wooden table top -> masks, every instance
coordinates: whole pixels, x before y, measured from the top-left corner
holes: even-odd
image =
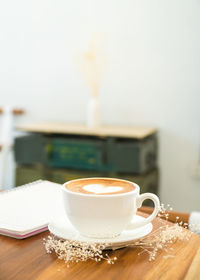
[[[52,134],[70,134],[81,135],[94,136],[105,137],[109,136],[127,138],[142,139],[146,137],[151,135],[158,131],[154,127],[136,126],[107,126],[103,125],[96,127],[91,128],[83,124],[73,124],[61,122],[37,122],[35,123],[28,123],[19,125],[15,128],[22,131],[31,132],[43,133]]]
[[[149,262],[147,254],[137,255],[142,250],[138,248],[125,248],[110,252],[110,256],[115,256],[119,259],[113,265],[109,265],[106,261],[99,262],[89,261],[83,263],[73,264],[68,268],[64,262],[57,259],[55,255],[46,253],[43,243],[43,239],[49,235],[48,231],[23,240],[18,240],[8,237],[0,236],[0,280],[67,280],[85,280],[102,279],[107,280],[130,279],[139,280],[143,279],[148,280],[174,280],[178,279],[195,280],[200,279],[200,267],[199,263],[200,257],[200,237],[194,233],[189,241],[178,241],[171,246],[174,250],[169,253],[176,257],[164,258],[168,253],[161,252],[157,256],[155,261]],[[160,219],[156,218],[153,224],[154,230],[160,226]]]

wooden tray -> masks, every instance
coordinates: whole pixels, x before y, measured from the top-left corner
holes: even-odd
[[[109,265],[104,261],[97,263],[92,261],[88,261],[84,263],[72,264],[68,269],[64,262],[57,259],[55,255],[46,254],[43,244],[43,238],[48,236],[49,232],[45,232],[25,240],[16,240],[8,237],[0,236],[0,279],[5,280],[20,280],[24,279],[35,280],[67,280],[80,280],[96,280],[100,279],[109,280],[115,279],[116,280],[122,279],[131,280],[169,280],[183,279],[192,280],[199,279],[200,269],[198,259],[200,254],[196,252],[200,246],[200,237],[194,234],[189,241],[179,241],[172,245],[173,250],[169,253],[163,252],[159,253],[155,261],[149,262],[147,254],[138,255],[141,249],[127,248],[121,249],[110,253],[111,256],[116,256],[118,259],[114,265]],[[153,224],[154,230],[161,225],[160,219],[156,218]],[[167,253],[176,256],[172,258],[164,258]]]

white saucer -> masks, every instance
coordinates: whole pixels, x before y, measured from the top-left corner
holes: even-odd
[[[118,236],[114,238],[104,239],[100,238],[102,239],[91,238],[83,236],[77,231],[74,228],[69,221],[65,215],[57,220],[49,223],[48,228],[51,233],[57,237],[61,238],[61,239],[77,241],[102,244],[106,244],[104,243],[110,244],[105,248],[108,249],[115,249],[123,247],[149,234],[152,230],[152,224],[150,223],[146,225],[136,229],[132,230],[125,230]],[[143,217],[136,215],[133,220],[133,221],[137,222],[144,219]]]

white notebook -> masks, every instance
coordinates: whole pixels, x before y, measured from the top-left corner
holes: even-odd
[[[61,194],[61,185],[47,181],[40,180],[35,182],[0,193],[0,234],[1,234],[21,239],[34,235],[43,231],[47,230],[47,226],[50,221],[56,217],[58,217],[64,212]]]

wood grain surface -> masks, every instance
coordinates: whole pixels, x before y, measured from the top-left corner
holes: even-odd
[[[16,128],[19,130],[30,132],[50,133],[63,134],[71,134],[95,136],[104,137],[109,136],[134,138],[138,139],[142,139],[156,132],[157,131],[154,127],[150,127],[128,126],[130,127],[124,126],[100,126],[92,128],[89,127],[83,124],[71,124],[59,122],[60,123],[50,122],[37,122],[39,123],[34,123],[22,124]]]
[[[167,253],[163,252],[159,253],[155,261],[149,262],[147,253],[137,255],[142,250],[130,247],[108,252],[112,256],[116,256],[118,259],[115,264],[111,265],[104,261],[98,263],[91,261],[75,264],[71,264],[69,269],[63,261],[57,259],[54,254],[47,254],[43,245],[43,238],[48,236],[50,232],[46,232],[23,240],[18,240],[0,235],[0,280],[65,280],[63,279],[72,280],[86,279],[88,280],[99,279],[110,280],[114,279],[139,280],[143,279],[148,280],[169,280],[184,279],[191,267],[192,275],[200,275],[200,267],[195,260],[196,253],[200,245],[200,237],[194,234],[189,241],[179,241],[172,245],[173,251]],[[156,218],[153,224],[155,231],[161,224],[160,219]],[[194,279],[187,276],[187,280]],[[171,257],[166,258],[170,253]]]
[[[199,280],[200,278],[199,270],[200,264],[200,248],[199,248],[194,258],[186,275],[185,280]]]

